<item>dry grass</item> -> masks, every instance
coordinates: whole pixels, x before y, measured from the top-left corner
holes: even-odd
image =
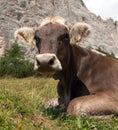
[[[57,97],[56,87],[57,83],[57,81],[56,81],[51,78],[43,78],[39,77],[39,78],[34,77],[31,77],[27,78],[20,79],[10,78],[4,78],[0,79],[0,130],[52,130],[59,130],[57,129],[64,130],[118,130],[118,118],[113,116],[112,118],[108,119],[92,119],[84,117],[69,117],[64,113],[59,110],[45,110],[42,105],[45,100],[44,99]]]
[[[32,130],[36,128],[40,128],[44,129],[46,127],[50,128],[55,125],[52,124],[51,126],[51,121],[47,120],[46,118],[42,116],[42,112],[40,110],[42,107],[42,103],[46,98],[55,97],[57,96],[55,87],[57,83],[55,80],[48,78],[50,79],[44,78],[34,78],[30,77],[30,78],[19,79],[11,78],[4,78],[0,79],[0,123],[0,130],[3,130],[3,127],[5,130],[10,129],[10,130],[14,129],[16,130],[16,127],[19,127],[19,123],[21,128],[21,124],[22,124],[22,128],[26,130]]]

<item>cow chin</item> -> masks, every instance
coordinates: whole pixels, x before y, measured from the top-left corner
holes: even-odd
[[[55,79],[59,79],[60,75],[62,71],[60,70],[61,71],[57,70],[50,70],[46,69],[48,70],[44,69],[46,70],[42,69],[42,70],[39,69],[34,71],[38,72],[36,73],[41,75],[44,76],[49,76],[54,78]]]
[[[38,72],[42,75],[47,75],[52,76],[57,72],[54,70],[38,70]]]

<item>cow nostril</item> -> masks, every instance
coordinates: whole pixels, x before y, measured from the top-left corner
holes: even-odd
[[[40,67],[40,63],[38,59],[36,59],[38,67],[39,65]]]
[[[48,64],[51,65],[55,64],[54,63],[54,56],[53,58],[49,60]]]

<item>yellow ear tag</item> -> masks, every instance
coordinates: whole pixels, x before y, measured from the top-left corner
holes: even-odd
[[[75,37],[75,43],[80,42],[82,38],[80,35],[79,35]]]
[[[28,44],[29,41],[28,36],[26,36],[25,39]]]

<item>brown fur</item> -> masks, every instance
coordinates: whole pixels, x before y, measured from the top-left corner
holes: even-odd
[[[106,57],[86,49],[74,44],[71,45],[70,42],[69,31],[67,27],[62,24],[55,22],[53,23],[49,22],[40,27],[36,30],[34,38],[35,38],[37,47],[40,55],[43,54],[52,53],[56,55],[61,64],[62,68],[62,70],[55,73],[53,77],[59,80],[58,86],[57,87],[57,91],[59,96],[58,99],[56,99],[48,100],[45,105],[46,107],[47,108],[51,106],[64,106],[66,109],[68,114],[73,115],[92,115],[109,114],[114,113],[118,114],[118,60]],[[70,32],[72,36],[74,34],[72,34],[74,30]],[[81,33],[83,34],[87,30],[83,29],[85,31]],[[78,28],[80,26],[77,26],[77,30]],[[86,36],[85,34],[84,37]],[[74,28],[75,29],[75,25]]]
[[[70,114],[74,115],[87,114],[85,115],[94,114],[101,114],[118,113],[118,78],[117,80],[118,74],[118,60],[106,57],[101,55],[87,50],[75,45],[75,46],[71,47],[73,48],[73,56],[77,73],[77,77],[84,83],[87,88],[90,94],[83,97],[78,97],[73,99],[69,104],[67,111]]]

